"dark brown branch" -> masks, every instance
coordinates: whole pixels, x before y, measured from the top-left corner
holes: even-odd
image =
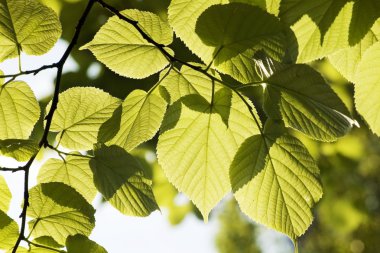
[[[44,146],[48,146],[48,136],[53,116],[58,104],[58,98],[60,87],[63,69],[64,65],[70,54],[77,42],[79,35],[88,15],[94,4],[96,0],[89,0],[89,1],[82,15],[77,24],[74,35],[69,45],[61,58],[58,63],[50,65],[46,65],[46,67],[42,67],[34,71],[19,72],[22,73],[35,73],[35,74],[44,69],[46,69],[50,66],[57,67],[57,76],[52,103],[51,107],[46,117],[45,116],[46,123],[43,135],[39,143],[40,150]],[[26,240],[25,236],[26,218],[27,209],[29,205],[29,172],[30,168],[34,161],[37,155],[37,152],[28,162],[23,168],[25,172],[24,183],[24,198],[23,209],[20,218],[22,219],[20,233],[18,238],[12,251],[12,253],[16,253],[20,243],[22,240]]]
[[[22,71],[18,73],[14,74],[4,75],[0,75],[0,78],[12,78],[14,79],[19,76],[25,75],[29,75],[31,74],[36,75],[40,72],[44,70],[55,68],[58,66],[58,63],[53,63],[55,64],[45,65],[40,67],[40,68],[32,70]]]

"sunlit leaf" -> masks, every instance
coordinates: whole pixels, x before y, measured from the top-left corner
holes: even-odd
[[[54,132],[60,132],[57,137],[57,141],[63,146],[75,150],[88,150],[93,148],[94,143],[96,143],[100,126],[111,117],[115,109],[120,105],[121,101],[118,99],[99,89],[92,87],[76,87],[67,90],[60,94],[58,106],[53,118],[50,130]]]
[[[57,253],[57,251],[52,249],[43,248],[34,246],[31,246],[27,249],[23,247],[18,247],[18,248],[16,252],[19,253]],[[13,252],[10,250],[6,252],[9,253]],[[66,251],[61,251],[64,252]]]
[[[5,59],[17,57],[21,51],[31,55],[41,55],[49,51],[57,41],[61,34],[61,26],[58,18],[54,11],[35,0],[2,0],[0,3],[0,15],[1,19],[0,26],[0,62],[5,60]]]
[[[123,214],[138,216],[147,216],[152,212],[158,208],[151,187],[151,180],[147,178],[142,167],[137,160],[123,149],[117,146],[103,146],[95,150],[95,157],[90,160],[90,165],[94,175],[94,182],[96,187],[106,200]]]
[[[291,65],[274,73],[269,79],[265,81],[267,84],[265,93],[266,99],[264,107],[269,116],[275,118],[282,118],[287,126],[294,128],[302,132],[315,139],[325,141],[333,141],[347,133],[356,122],[349,118],[349,113],[344,104],[318,72],[305,65]]]
[[[93,40],[80,49],[89,49],[96,57],[100,61],[113,71],[123,76],[140,79],[147,77],[161,70],[169,64],[169,62],[160,50],[152,44],[146,41],[133,26],[115,16],[110,18],[104,26],[98,31]],[[120,12],[125,16],[138,22],[139,27],[143,29],[148,35],[158,43],[165,45],[171,44],[173,39],[173,33],[169,25],[153,13],[130,9]]]
[[[90,203],[91,203],[95,196],[97,191],[94,185],[92,172],[89,165],[89,158],[68,155],[65,160],[55,159],[50,159],[40,168],[38,176],[38,183],[61,182],[72,187],[77,191]]]
[[[34,126],[38,120],[40,115],[40,107],[31,89],[26,83],[19,81],[14,81],[4,85],[0,85],[0,140],[9,139],[28,139],[32,131]]]
[[[82,235],[78,234],[77,235],[68,237],[66,242],[67,252],[70,253],[107,253],[107,252],[103,247],[99,245],[95,242]]]
[[[379,100],[380,92],[380,73],[379,71],[380,63],[379,59],[380,55],[380,42],[377,42],[365,52],[360,63],[359,64],[355,78],[355,102],[356,108],[366,121],[373,132],[379,136],[380,136],[380,104]]]
[[[212,67],[223,73],[230,75],[239,81],[248,83],[259,79],[256,69],[256,64],[253,58],[256,51],[260,50],[264,50],[266,54],[277,60],[281,60],[284,55],[286,37],[285,36],[284,29],[278,19],[259,8],[251,5],[236,3],[225,5],[214,5],[201,14],[196,24],[196,32],[205,44],[212,47],[211,56],[204,57],[212,60]],[[211,64],[210,60],[207,64]]]
[[[191,51],[199,57],[206,63],[210,63],[212,60],[212,55],[214,48],[203,43],[199,36],[195,33],[196,23],[199,16],[208,8],[213,5],[229,2],[226,0],[210,0],[206,1],[202,0],[172,0],[168,8],[168,18],[169,22],[176,34],[186,45]]]
[[[19,233],[19,231],[18,224],[11,218],[5,213],[1,210],[0,211],[0,249],[8,249],[12,248],[17,240]]]
[[[329,60],[338,71],[349,81],[354,82],[354,78],[358,67],[359,62],[361,61],[364,54],[371,46],[380,40],[380,18],[373,26],[362,40],[357,44],[351,47],[340,50],[333,54],[329,56]]]
[[[160,126],[166,110],[166,102],[159,96],[140,90],[134,90],[126,98],[122,105],[122,112],[119,131],[114,138],[106,143],[110,145],[117,145],[129,151],[130,151],[140,144],[154,137]]]
[[[209,212],[223,197],[230,189],[228,169],[234,155],[241,142],[250,135],[258,133],[258,129],[245,104],[229,90],[217,86],[216,93],[212,96],[211,86],[209,89],[209,95],[205,97],[193,94],[185,97],[170,106],[162,128],[164,132],[160,135],[157,147],[158,160],[169,180],[180,191],[188,195],[200,210],[205,220],[207,220]]]
[[[4,177],[0,175],[0,210],[7,212],[9,207],[10,202],[12,197],[12,193],[11,193],[9,188],[6,182]]]
[[[295,138],[290,136],[284,136],[280,137],[275,140],[257,135],[251,137],[244,142],[237,153],[231,166],[231,175],[240,177],[231,179],[235,187],[235,196],[242,211],[251,218],[256,221],[286,234],[294,240],[303,234],[311,224],[313,217],[311,210],[312,206],[322,197],[322,188],[319,178],[319,170],[315,162],[301,142]],[[269,154],[266,152],[269,148]]]
[[[209,78],[205,75],[187,66],[182,66],[180,70],[173,68],[169,73],[167,77],[161,82],[160,86],[165,88],[169,95],[169,100],[170,104],[172,104],[181,98],[187,95],[194,94],[199,94],[203,96],[210,96],[210,85],[212,85]]]
[[[29,221],[29,228],[34,237],[49,236],[53,238],[58,244],[64,244],[68,236],[78,234],[89,235],[94,227],[95,220],[94,216],[95,210],[81,195],[72,188],[62,183],[53,182],[40,184],[34,187],[29,191],[30,197],[30,204],[26,214],[34,220]]]
[[[52,248],[56,248],[59,249],[64,247],[64,246],[56,242],[52,237],[48,236],[43,236],[35,238],[34,239],[33,241],[36,243],[47,246]]]
[[[343,0],[322,0],[314,1],[292,0],[282,0],[279,15],[282,21],[290,25],[296,37],[291,41],[290,50],[292,60],[302,63],[318,59],[328,55],[335,51],[349,46],[349,31],[353,8],[354,3]]]
[[[23,162],[27,161],[40,150],[39,149],[38,143],[32,140],[9,139],[8,139],[6,140],[0,140],[0,154],[4,156],[11,157],[19,161]]]

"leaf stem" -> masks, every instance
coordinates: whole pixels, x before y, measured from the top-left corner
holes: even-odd
[[[36,247],[47,249],[53,251],[59,252],[61,253],[65,253],[65,251],[54,248],[47,246],[43,245],[33,242],[28,239],[25,238],[25,241],[30,245],[32,245]]]
[[[52,150],[56,151],[59,155],[72,156],[87,158],[94,158],[93,156],[80,154],[72,153],[68,153],[60,150],[53,146],[48,143],[47,142],[46,147],[47,147]]]

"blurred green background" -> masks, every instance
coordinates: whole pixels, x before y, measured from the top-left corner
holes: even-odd
[[[344,80],[326,61],[320,61],[311,65],[321,72],[350,109],[355,119],[359,121],[361,127],[353,129],[349,134],[335,143],[320,143],[309,139],[300,134],[295,133],[308,148],[320,167],[324,191],[324,196],[314,210],[315,221],[299,242],[300,252],[311,253],[320,253],[324,252],[335,253],[379,253],[380,234],[380,139],[372,134],[354,109],[353,98],[353,85]],[[143,80],[134,80],[121,77],[107,69],[97,61],[89,51],[78,51],[79,47],[90,41],[98,29],[109,18],[109,13],[97,6],[91,13],[86,23],[76,48],[71,54],[78,65],[77,71],[66,73],[63,77],[62,91],[73,86],[96,86],[120,98],[125,98],[130,91],[137,88],[147,90],[158,80],[157,74]],[[258,240],[260,236],[260,228],[242,215],[234,201],[226,201],[212,217],[219,219],[220,227],[215,239],[215,243],[220,253],[259,253]],[[155,192],[159,205],[169,210],[168,220],[174,225],[179,224],[188,213],[199,213],[190,203],[178,204],[176,200],[177,192],[166,180],[158,165],[146,158],[148,154],[153,154],[155,144],[158,140],[154,139],[134,152],[144,160],[147,168],[151,171],[154,182]],[[73,34],[75,25],[84,8],[87,1],[81,0],[40,0],[59,13],[63,28],[63,39],[69,41]],[[166,10],[170,0],[108,0],[107,2],[121,10],[127,8],[135,8],[154,12],[166,20]],[[198,61],[196,57],[189,52],[180,40],[176,39],[172,46],[178,58],[189,61]],[[260,90],[256,88],[244,90],[245,94],[251,97],[260,112]],[[51,98],[47,98],[41,103],[45,103]],[[273,239],[273,245],[278,242]]]

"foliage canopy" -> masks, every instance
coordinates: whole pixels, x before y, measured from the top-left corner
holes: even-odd
[[[7,215],[11,194],[4,179],[0,175],[0,248],[14,252],[28,251],[18,245],[25,240],[30,246],[29,252],[107,252],[104,248],[87,238],[95,226],[94,209],[91,204],[97,192],[124,215],[145,216],[160,208],[152,187],[154,180],[138,154],[140,145],[157,136],[156,144],[158,163],[170,183],[190,198],[207,222],[211,210],[231,191],[242,211],[253,220],[286,234],[295,242],[311,225],[313,218],[312,209],[322,196],[322,188],[318,166],[304,145],[293,133],[299,132],[312,139],[325,142],[335,141],[359,125],[343,102],[310,62],[326,57],[349,80],[355,84],[355,107],[374,134],[380,135],[380,85],[380,41],[380,3],[376,0],[337,1],[251,0],[172,0],[165,15],[134,9],[118,10],[103,0],[88,0],[69,46],[58,62],[33,70],[21,71],[22,54],[40,55],[49,51],[63,32],[58,16],[53,10],[36,0],[0,0],[0,62],[18,56],[20,72],[16,74],[0,73],[0,154],[28,163],[18,168],[1,168],[2,171],[23,171],[25,175],[25,192],[20,232],[16,222]],[[99,62],[122,77],[137,79],[157,77],[146,92],[137,86],[123,98],[97,88],[76,86],[62,92],[61,81],[63,67],[78,41],[82,28],[96,3],[113,14],[100,28],[90,41],[79,46],[83,55],[89,50]],[[55,92],[44,114],[28,83],[16,80],[20,75],[35,74],[50,68],[57,68]],[[43,148],[55,150],[61,159],[50,159],[40,169],[37,185],[29,189],[29,168]],[[191,60],[177,56],[177,44],[183,43],[192,56]],[[43,134],[39,139],[31,131],[39,127]],[[42,114],[45,122],[42,127],[36,124]],[[27,216],[30,236],[26,237]],[[9,238],[5,244],[1,238]]]

